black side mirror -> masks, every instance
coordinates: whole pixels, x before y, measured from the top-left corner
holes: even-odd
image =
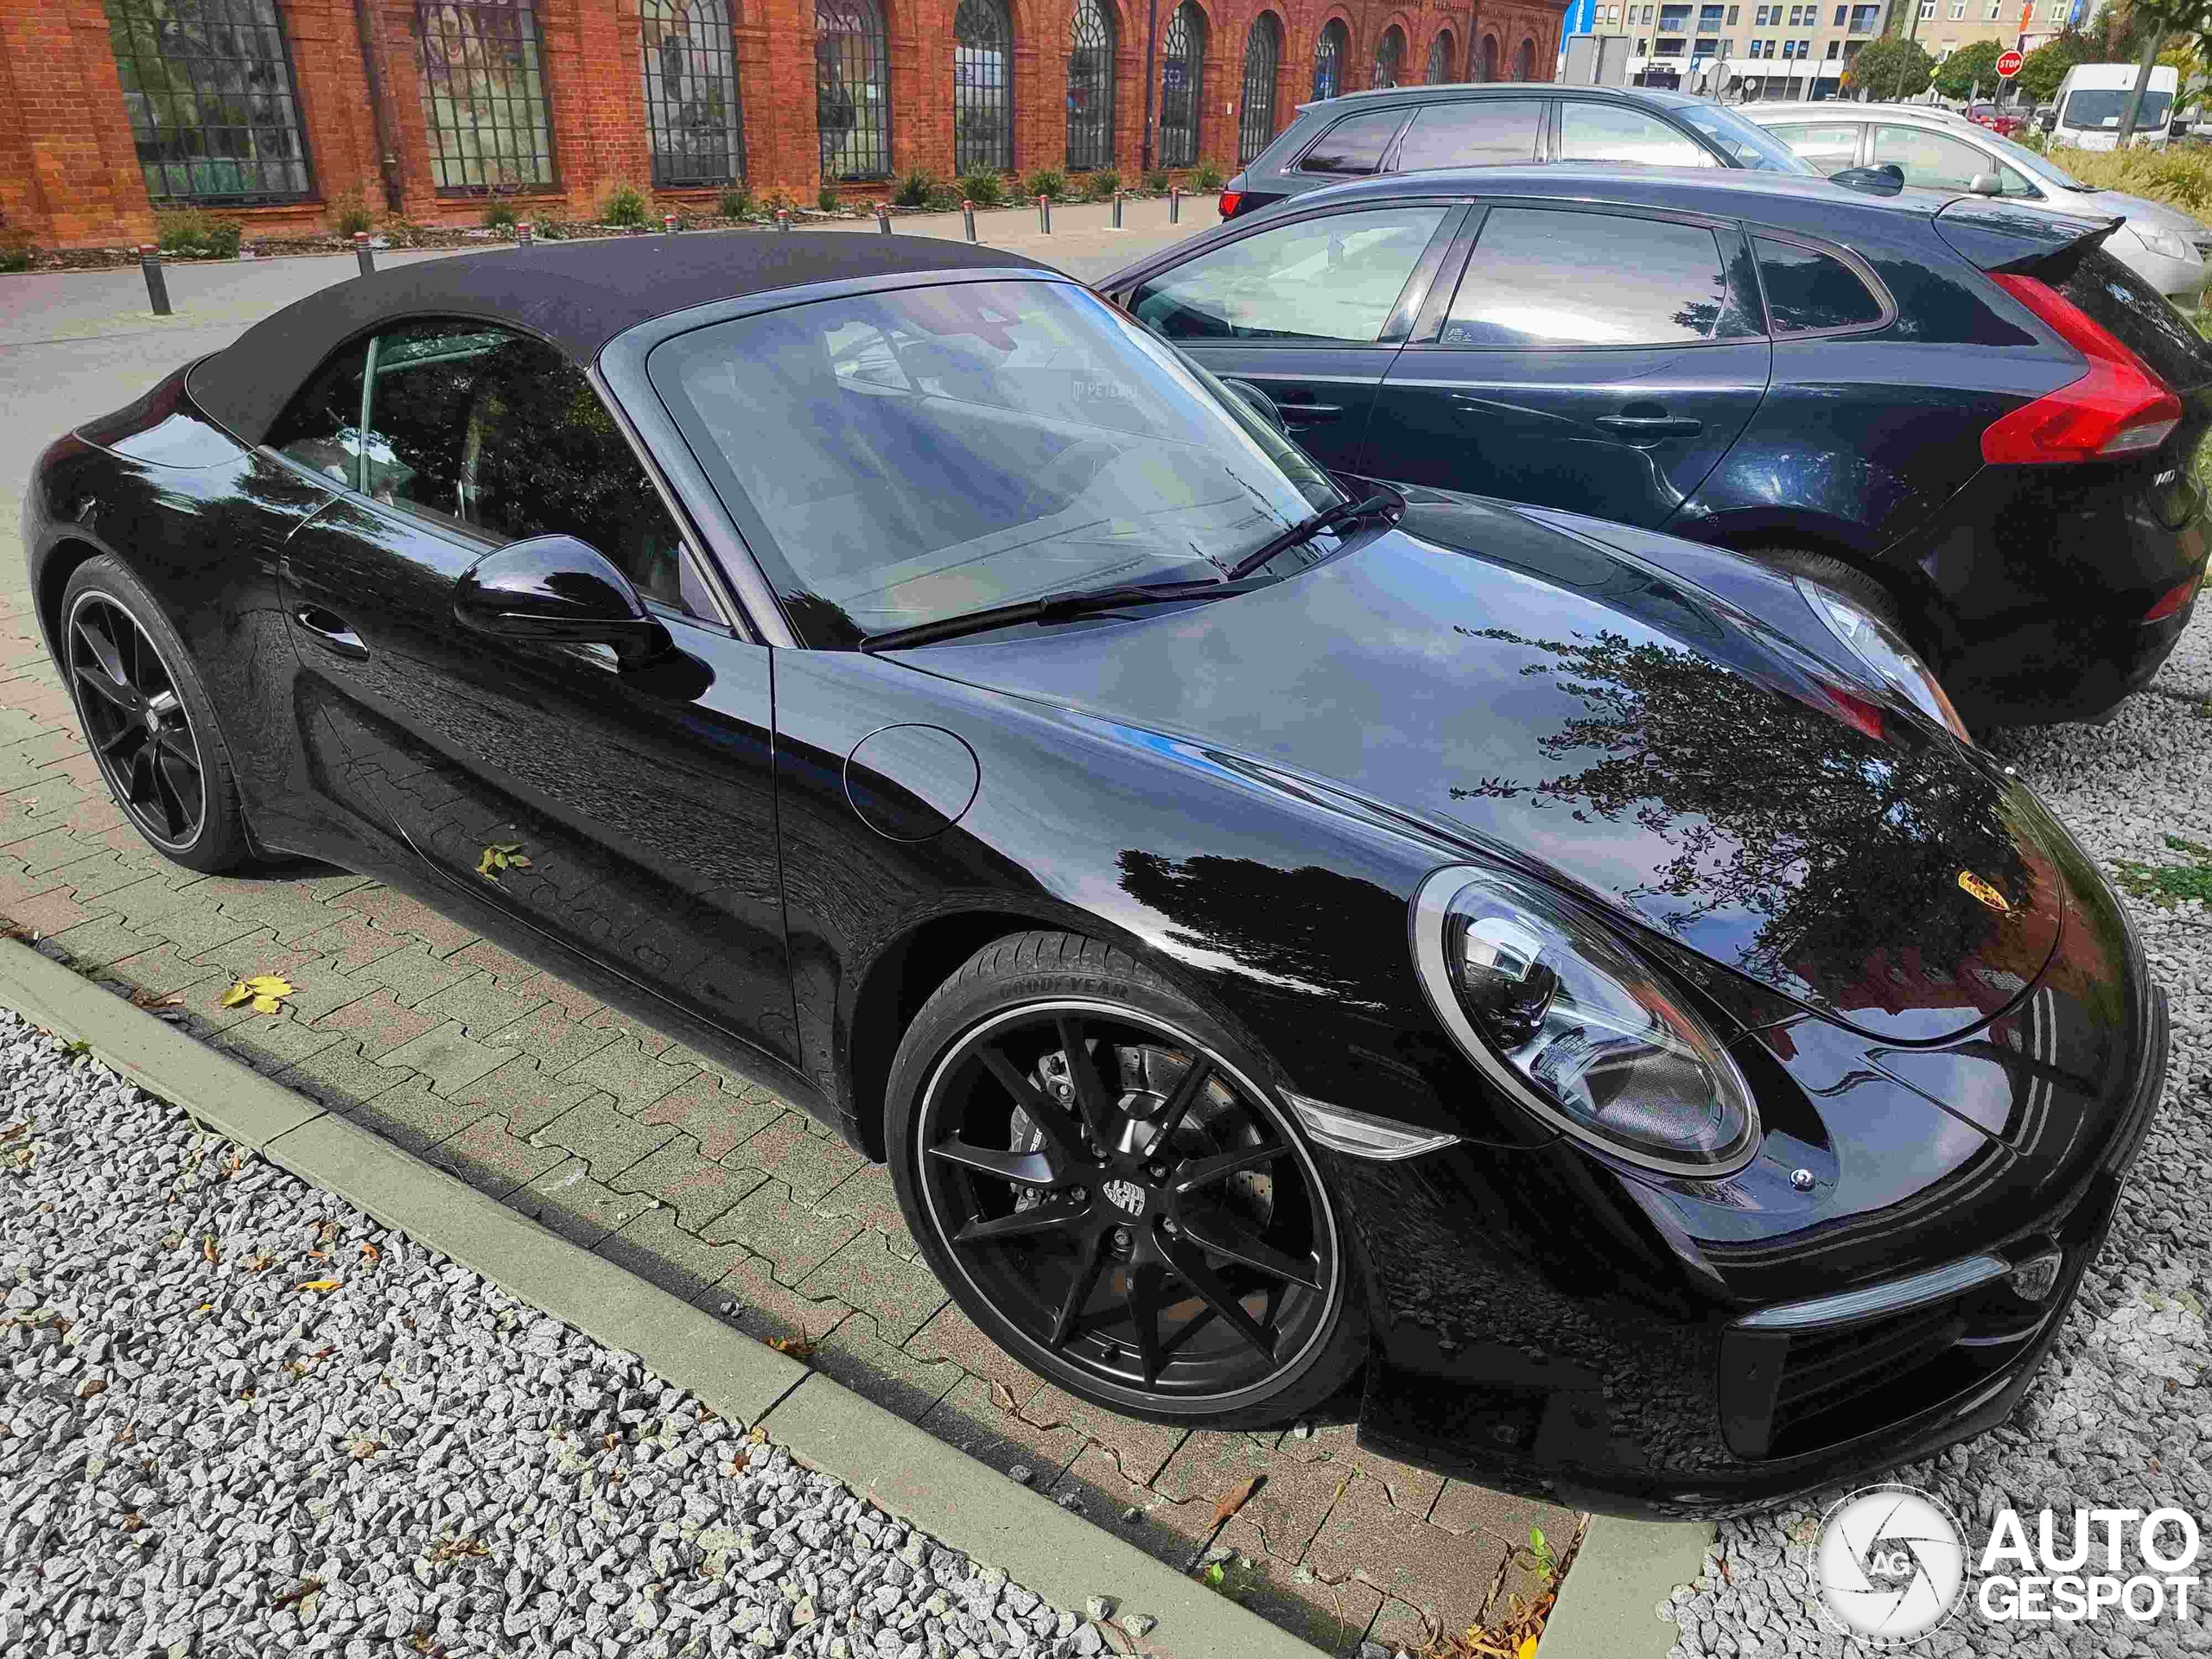
[[[1270,395],[1255,385],[1240,378],[1224,377],[1224,383],[1277,431],[1287,437],[1290,435],[1281,410]]]
[[[603,644],[611,646],[625,666],[649,661],[672,648],[666,629],[647,613],[633,586],[618,568],[588,543],[569,535],[548,535],[518,542],[486,555],[463,574],[454,589],[454,616],[464,627],[503,638]]]

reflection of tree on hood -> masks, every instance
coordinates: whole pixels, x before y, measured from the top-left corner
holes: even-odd
[[[1931,969],[1982,957],[2031,978],[2043,961],[2006,963],[1994,913],[1959,886],[1962,869],[1992,883],[2020,911],[2030,902],[2032,874],[2006,819],[2004,798],[1970,765],[1897,721],[1884,742],[1683,648],[1609,632],[1567,641],[1532,639],[1497,628],[1478,635],[1552,657],[1560,688],[1586,711],[1536,743],[1548,760],[1599,754],[1585,769],[1529,785],[1495,779],[1453,796],[1521,796],[1572,807],[1577,821],[1630,822],[1673,849],[1649,884],[1622,894],[1653,923],[1685,938],[1705,916],[1737,911],[1764,917],[1741,964],[1750,969],[1873,962],[1910,941]]]
[[[1251,859],[1202,855],[1180,861],[1132,849],[1121,854],[1122,886],[1132,897],[1167,920],[1178,942],[1232,958],[1246,968],[1351,1003],[1370,1005],[1377,997],[1367,977],[1382,964],[1402,963],[1406,948],[1404,902],[1371,882],[1313,865],[1288,870]]]

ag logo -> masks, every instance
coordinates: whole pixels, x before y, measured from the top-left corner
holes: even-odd
[[[1132,1217],[1141,1216],[1145,1206],[1145,1192],[1141,1186],[1125,1179],[1113,1179],[1104,1183],[1101,1190],[1109,1201]]]
[[[1971,871],[1961,870],[1956,878],[1960,887],[1987,907],[2000,913],[2008,913],[2011,906],[2001,893],[1992,884]]]
[[[1827,1515],[1816,1548],[1815,1571],[1825,1605],[1848,1631],[1878,1647],[1899,1647],[1929,1635],[1945,1623],[1959,1607],[1965,1586],[1965,1554],[1961,1530],[1950,1512],[1940,1501],[1909,1486],[1889,1484],[1860,1489],[1844,1497]]]

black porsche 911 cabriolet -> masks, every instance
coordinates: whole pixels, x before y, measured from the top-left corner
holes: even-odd
[[[959,1306],[1022,1363],[1094,1402],[1179,1423],[1255,1425],[1341,1404],[1370,1444],[1441,1469],[1616,1510],[1726,1510],[1916,1455],[2002,1420],[2051,1342],[2158,1098],[2166,1043],[2163,998],[2107,884],[2028,791],[1967,741],[1910,651],[1845,599],[1739,556],[1607,523],[1322,473],[1266,415],[1082,287],[1011,254],[932,241],[797,234],[646,238],[455,257],[340,284],[296,304],[45,452],[28,493],[27,537],[39,617],[114,793],[156,848],[200,871],[283,852],[328,859],[404,887],[811,1109],[893,1171],[909,1224]]]

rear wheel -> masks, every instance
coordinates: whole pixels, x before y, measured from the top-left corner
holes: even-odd
[[[1127,954],[1074,935],[1042,931],[1001,940],[973,957],[916,1015],[892,1068],[885,1127],[895,1183],[910,1226],[956,1301],[1002,1349],[1071,1392],[1113,1408],[1167,1421],[1231,1427],[1285,1421],[1325,1401],[1358,1369],[1366,1336],[1340,1224],[1315,1162],[1262,1078],[1265,1069],[1212,1019]]]
[[[1775,546],[1747,548],[1743,551],[1843,595],[1908,640],[1914,633],[1904,625],[1895,597],[1877,578],[1832,555],[1796,548]]]

